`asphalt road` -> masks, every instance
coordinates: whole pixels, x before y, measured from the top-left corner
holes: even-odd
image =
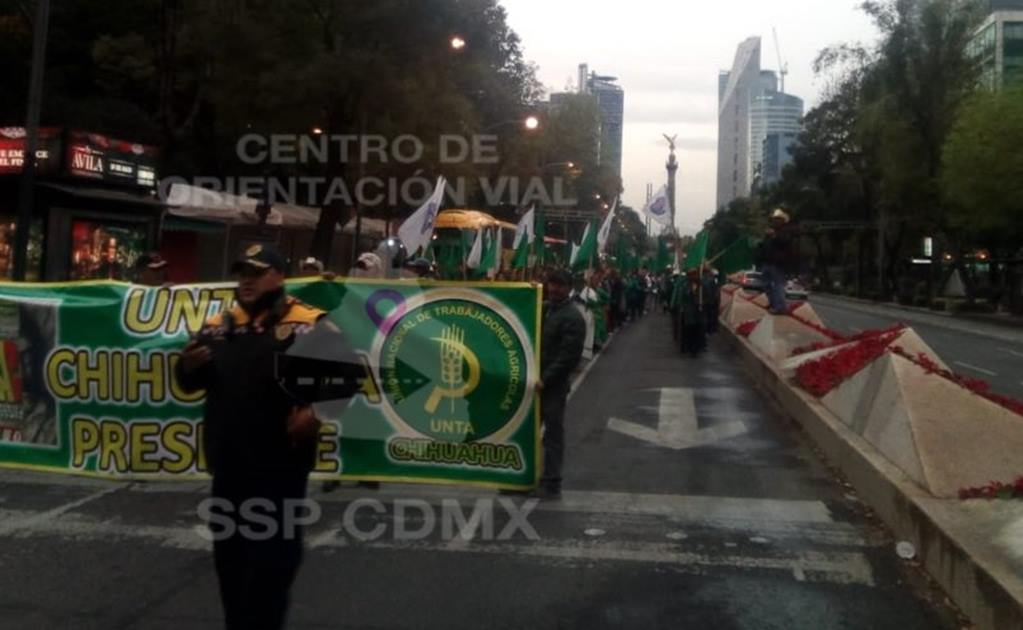
[[[1023,400],[1023,330],[950,317],[945,315],[914,312],[884,306],[863,304],[821,296],[812,296],[811,303],[826,325],[840,332],[855,333],[873,329],[886,328],[901,322],[910,325],[953,370],[966,376],[986,380],[996,392]]]
[[[655,314],[621,332],[573,395],[568,432],[569,454],[563,500],[538,504],[481,490],[385,485],[377,492],[351,487],[330,494],[314,493],[323,515],[308,531],[306,560],[295,586],[289,628],[500,628],[931,629],[956,627],[954,616],[925,585],[915,569],[897,558],[889,535],[871,522],[851,491],[832,477],[797,431],[761,401],[731,355],[714,343],[710,354],[697,360],[680,358],[669,348],[667,320]],[[116,483],[0,471],[0,626],[7,628],[217,628],[220,614],[208,543],[196,533],[196,507],[207,491],[203,483]],[[436,510],[453,504],[461,509],[498,505],[493,531],[512,530],[510,540],[488,541],[485,524],[460,537],[426,526]],[[363,510],[346,523],[356,499],[382,500],[383,513]],[[381,525],[385,535],[360,542],[351,526],[364,532]],[[424,530],[419,540],[397,540],[392,531]]]

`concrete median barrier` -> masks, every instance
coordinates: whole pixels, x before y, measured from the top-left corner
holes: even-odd
[[[874,510],[899,539],[913,543],[923,566],[979,628],[1023,628],[1023,501],[959,501],[958,489],[995,480],[1010,481],[1023,471],[1023,417],[934,372],[945,366],[912,330],[902,331],[887,345],[904,353],[887,350],[820,399],[797,387],[791,376],[798,365],[827,356],[850,343],[782,360],[758,339],[741,337],[733,332],[748,311],[735,311],[736,298],[724,321],[727,339],[758,386],[794,420],[819,447],[824,457],[851,482],[862,500]],[[759,328],[778,330],[779,323],[761,320]],[[933,365],[909,360],[920,355],[933,358]]]

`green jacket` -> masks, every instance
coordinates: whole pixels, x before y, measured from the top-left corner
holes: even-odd
[[[585,321],[570,299],[558,304],[546,302],[543,308],[543,327],[541,341],[541,379],[544,383],[545,389],[568,388],[570,376],[581,360],[586,338],[586,326]]]

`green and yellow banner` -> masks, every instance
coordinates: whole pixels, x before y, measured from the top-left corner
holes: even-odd
[[[318,440],[316,473],[325,478],[482,485],[505,488],[531,488],[538,479],[539,404],[534,391],[539,362],[540,288],[527,284],[341,280],[289,283],[289,293],[327,312],[327,319],[343,332],[346,357],[356,356],[363,374],[357,395],[342,401],[318,401],[313,406],[324,425]],[[52,285],[0,284],[0,466],[121,478],[193,478],[207,472],[202,450],[203,395],[185,393],[173,377],[182,347],[207,318],[233,303],[232,285],[199,285],[153,288],[109,282]],[[332,360],[320,347],[316,361]]]

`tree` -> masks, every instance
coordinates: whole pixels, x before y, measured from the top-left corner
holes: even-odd
[[[983,239],[996,239],[1007,245],[1012,244],[1017,246],[1023,233],[1023,154],[1019,149],[1023,136],[1023,89],[1017,87],[1000,93],[980,93],[973,97],[963,109],[945,145],[943,188],[952,204],[949,219],[953,228]]]

